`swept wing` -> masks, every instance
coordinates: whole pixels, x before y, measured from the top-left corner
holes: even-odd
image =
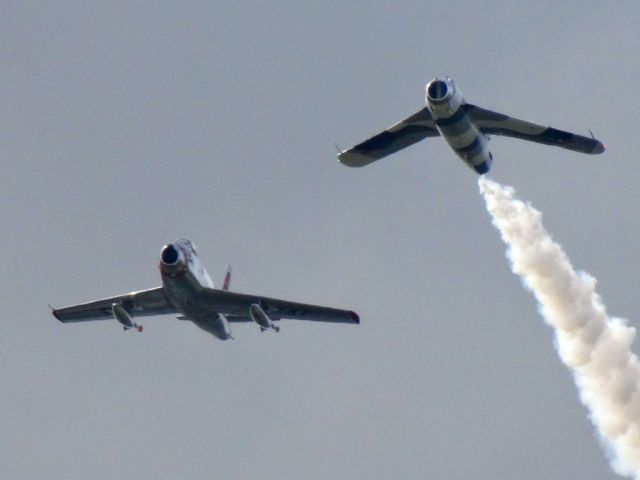
[[[176,313],[176,310],[171,306],[167,300],[162,287],[157,287],[151,289],[129,293],[124,295],[116,296],[81,304],[74,305],[58,309],[53,309],[53,315],[59,320],[64,323],[89,321],[107,319],[113,319],[112,305],[115,303],[122,305],[131,316],[146,316]]]
[[[482,132],[486,134],[505,136],[563,148],[574,151],[589,154],[596,154],[604,152],[605,147],[602,143],[595,139],[529,122],[515,118],[470,104],[461,106],[473,120]]]
[[[327,307],[306,304],[260,296],[206,288],[199,293],[197,300],[200,306],[212,313],[223,314],[231,322],[239,322],[252,321],[249,312],[251,304],[258,304],[271,320],[290,319],[340,323],[359,324],[359,317],[355,312]]]
[[[405,148],[425,138],[440,136],[429,110],[425,107],[414,114],[390,127],[384,131],[353,147],[339,153],[338,158],[342,164],[352,167],[361,167]]]

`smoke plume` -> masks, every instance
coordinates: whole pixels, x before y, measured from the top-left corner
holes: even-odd
[[[524,284],[535,296],[539,304],[539,310],[546,321],[554,330],[558,355],[573,374],[581,401],[588,409],[590,418],[599,435],[612,467],[619,474],[640,479],[640,363],[631,350],[635,329],[627,325],[625,320],[608,317],[605,307],[595,290],[596,280],[584,272],[576,272],[561,247],[555,243],[543,227],[541,213],[514,197],[513,189],[481,177],[479,186],[494,224],[508,248],[507,253],[513,272],[520,276]]]

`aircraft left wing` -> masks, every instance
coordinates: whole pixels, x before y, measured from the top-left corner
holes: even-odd
[[[200,300],[210,312],[225,315],[230,322],[252,321],[249,312],[251,304],[258,304],[271,320],[292,319],[338,323],[359,324],[360,320],[358,315],[352,311],[293,302],[261,296],[244,294],[208,288],[200,292]]]
[[[598,154],[604,152],[606,147],[598,140],[549,127],[542,126],[469,104],[462,106],[466,112],[474,121],[483,133],[511,137],[543,144],[556,146],[578,152],[590,154]]]
[[[162,287],[157,287],[151,289],[129,293],[124,295],[116,296],[103,299],[82,304],[74,305],[58,309],[52,309],[53,315],[59,320],[64,323],[73,322],[79,322],[114,318],[112,307],[114,303],[122,305],[131,317],[140,316],[145,316],[167,314],[175,313],[176,311],[167,300]]]
[[[399,122],[380,133],[357,145],[339,153],[338,158],[342,164],[352,167],[361,167],[405,148],[425,138],[440,136],[429,110],[425,107],[419,111],[407,118]]]

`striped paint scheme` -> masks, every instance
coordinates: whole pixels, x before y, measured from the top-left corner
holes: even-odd
[[[437,78],[427,84],[425,98],[426,106],[414,114],[366,140],[348,149],[338,153],[338,160],[344,165],[351,167],[362,167],[410,146],[419,141],[429,137],[442,136],[460,158],[478,174],[484,174],[490,170],[493,158],[488,148],[487,140],[489,135],[499,135],[557,147],[587,154],[601,154],[607,147],[591,135],[592,138],[526,121],[466,103],[462,94],[448,76],[443,79]]]
[[[442,137],[460,158],[470,167],[479,174],[487,173],[490,169],[492,160],[485,137],[467,113],[464,107],[466,103],[462,94],[451,79],[447,77],[443,79],[435,79],[427,84],[425,99],[428,108],[434,118],[436,127]]]

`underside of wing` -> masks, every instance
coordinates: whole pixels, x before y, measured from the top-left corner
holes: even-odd
[[[486,134],[506,136],[548,145],[551,145],[587,154],[598,154],[604,152],[606,147],[598,140],[549,127],[539,125],[485,109],[467,103],[464,108],[482,132]]]
[[[286,301],[272,298],[238,293],[213,289],[204,289],[201,293],[200,301],[205,305],[207,309],[213,312],[224,314],[230,322],[243,322],[252,320],[249,313],[252,304],[259,305],[271,320],[294,319],[338,323],[359,324],[359,317],[355,312],[346,310]]]
[[[248,315],[225,315],[225,318],[231,323],[246,323],[253,322],[252,318]]]
[[[342,164],[352,167],[361,167],[405,148],[425,138],[439,135],[432,117],[426,107],[416,113],[392,126],[386,130],[353,147],[339,153],[338,158]]]
[[[79,322],[114,318],[112,307],[114,303],[122,305],[130,316],[145,316],[175,313],[175,309],[171,306],[167,300],[162,287],[158,287],[150,289],[107,298],[82,304],[74,305],[58,309],[53,309],[52,313],[59,320],[64,323],[71,322]]]

